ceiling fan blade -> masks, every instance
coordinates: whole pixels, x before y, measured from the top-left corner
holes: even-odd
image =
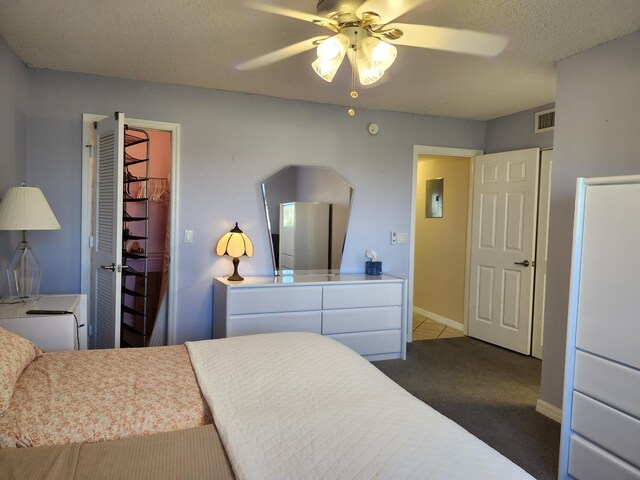
[[[298,11],[270,5],[254,2],[245,2],[245,6],[252,9],[284,16],[314,23],[321,26],[338,25],[335,21],[316,15]]]
[[[251,70],[259,68],[311,50],[317,47],[317,42],[329,37],[326,35],[314,37],[269,53],[253,59],[236,66],[237,69],[242,70]]]
[[[428,1],[429,0],[366,0],[356,11],[356,15],[361,18],[363,13],[368,12],[374,12],[381,16],[381,20],[377,24],[385,24],[390,22]]]
[[[502,35],[458,29],[422,25],[393,23],[385,26],[384,30],[396,28],[404,33],[398,40],[386,40],[393,44],[447,51],[459,53],[487,56],[495,56],[502,52],[508,44],[508,38]]]

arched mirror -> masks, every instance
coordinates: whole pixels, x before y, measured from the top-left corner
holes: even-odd
[[[319,167],[290,165],[284,168],[261,183],[272,250],[273,267],[275,274],[288,273],[300,273],[325,272],[339,273],[348,225],[354,188],[332,169],[328,167]]]

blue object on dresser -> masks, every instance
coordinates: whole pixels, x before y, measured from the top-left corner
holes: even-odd
[[[380,261],[369,261],[367,262],[366,263],[366,267],[365,272],[367,275],[378,276],[382,274],[382,262]]]

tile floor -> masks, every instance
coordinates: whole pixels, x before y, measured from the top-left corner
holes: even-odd
[[[428,318],[416,313],[413,313],[413,327],[412,340],[427,340],[443,338],[463,337],[464,336],[463,332],[446,326],[434,320]]]

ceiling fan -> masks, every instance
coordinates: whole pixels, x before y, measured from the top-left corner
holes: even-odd
[[[250,70],[262,67],[316,48],[318,57],[312,64],[314,71],[324,80],[331,82],[346,55],[352,66],[352,98],[358,97],[355,87],[356,72],[361,85],[369,85],[378,81],[395,60],[397,53],[396,45],[408,46],[483,56],[494,56],[502,52],[507,45],[508,39],[502,35],[450,28],[411,24],[391,23],[397,18],[423,4],[429,0],[318,0],[316,15],[271,5],[253,2],[245,3],[249,8],[310,22],[331,30],[333,35],[316,36],[255,58],[236,66],[241,70]]]

